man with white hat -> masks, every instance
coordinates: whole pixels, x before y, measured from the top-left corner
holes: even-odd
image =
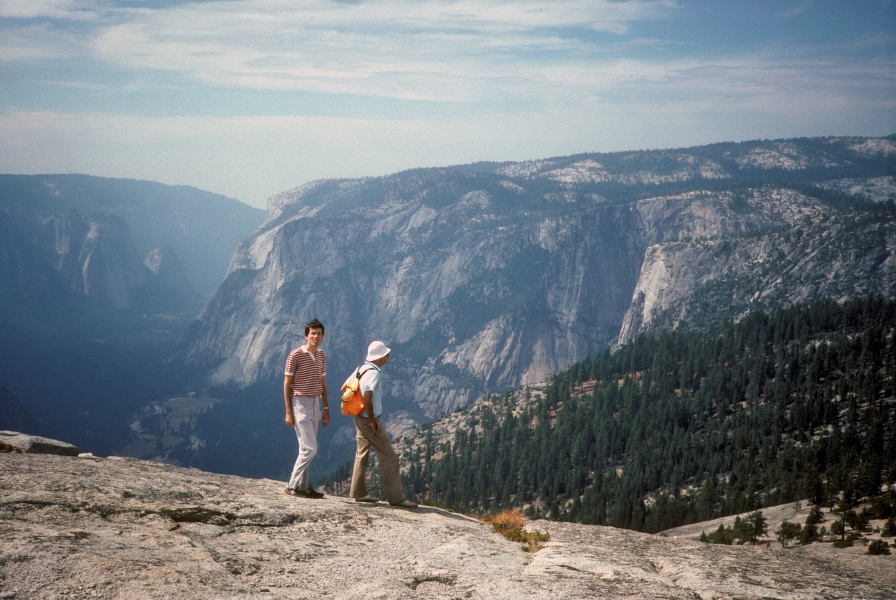
[[[375,449],[380,465],[387,500],[391,505],[406,508],[416,508],[418,505],[406,499],[400,477],[398,458],[392,447],[390,439],[381,422],[382,403],[380,369],[388,362],[390,350],[382,341],[373,341],[368,348],[365,366],[369,366],[360,378],[359,388],[362,393],[365,410],[359,415],[354,417],[356,429],[357,448],[351,484],[350,495],[358,502],[377,502],[377,499],[368,494],[365,478],[371,445]]]

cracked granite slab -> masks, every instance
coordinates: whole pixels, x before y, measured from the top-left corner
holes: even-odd
[[[549,532],[551,539],[541,551],[531,555],[475,519],[427,506],[412,510],[358,503],[339,497],[311,500],[284,495],[284,482],[241,478],[131,459],[0,453],[0,598],[7,599],[107,598],[128,600],[161,598],[218,599],[374,598],[379,599],[474,599],[653,598],[715,600],[887,599],[896,597],[896,557],[814,553],[803,549],[717,546],[604,527],[542,521],[528,522],[527,529]]]

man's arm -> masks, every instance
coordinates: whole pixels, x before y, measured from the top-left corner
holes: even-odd
[[[323,426],[327,426],[330,421],[330,415],[328,403],[328,392],[326,382],[324,377],[321,377],[322,392],[321,393],[323,408],[322,422]]]
[[[369,419],[368,424],[372,431],[373,436],[377,433],[377,426],[375,421],[372,400],[373,391],[366,391],[362,394],[364,405],[364,410]]]
[[[284,395],[286,415],[285,418],[285,422],[288,426],[293,427],[295,423],[292,405],[292,384],[294,375],[285,375],[284,380]]]

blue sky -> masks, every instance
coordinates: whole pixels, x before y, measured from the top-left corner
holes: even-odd
[[[454,165],[486,160],[525,160],[587,152],[680,147],[722,141],[825,135],[881,136],[896,133],[896,0],[307,0],[243,0],[186,2],[175,0],[0,0],[0,173],[82,173],[191,185],[263,207],[268,196],[321,178],[387,175],[407,168]]]

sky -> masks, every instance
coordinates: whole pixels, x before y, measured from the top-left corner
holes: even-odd
[[[0,174],[80,173],[194,186],[263,208],[268,197],[318,179],[389,175],[409,168],[449,166],[484,161],[521,161],[583,153],[683,147],[716,142],[811,136],[885,136],[896,132],[896,0],[199,0],[0,0]]]

